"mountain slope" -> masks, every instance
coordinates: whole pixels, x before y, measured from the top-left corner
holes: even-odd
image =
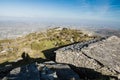
[[[37,32],[31,33],[25,36],[14,39],[8,40],[10,39],[6,40],[1,40],[0,43],[0,63],[7,61],[13,61],[21,59],[21,54],[25,52],[26,53],[31,57],[35,58],[39,58],[39,57],[43,58],[47,58],[46,57],[43,52],[45,50],[51,49],[52,48],[56,48],[61,46],[66,45],[73,43],[86,41],[97,38],[99,37],[95,36],[90,36],[86,34],[85,35],[82,31],[73,29],[63,28],[51,28],[53,29],[49,29],[43,32]],[[51,53],[50,57],[52,55]]]

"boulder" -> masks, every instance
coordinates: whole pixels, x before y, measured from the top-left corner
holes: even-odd
[[[117,36],[113,36],[111,37],[110,37],[107,39],[103,41],[98,42],[93,44],[91,44],[87,47],[82,49],[81,51],[86,55],[93,59],[98,61],[99,62],[103,65],[107,67],[112,70],[116,71],[116,72],[120,73],[120,38],[116,37]]]
[[[81,70],[81,68],[92,69],[95,71],[100,72],[102,74],[106,75],[115,76],[119,74],[120,74],[120,38],[116,37],[117,36],[113,36],[108,38],[103,38],[89,41],[85,42],[83,42],[75,44],[61,48],[55,51],[56,55],[56,62],[62,63],[66,63],[72,65],[76,66],[74,67],[79,67]]]

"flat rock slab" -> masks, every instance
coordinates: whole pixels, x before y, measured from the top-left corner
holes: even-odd
[[[11,73],[7,74],[9,75],[5,77],[1,80],[40,80],[39,72],[35,64],[32,64],[28,65],[16,68],[9,72]]]
[[[47,64],[47,67],[51,69],[51,68],[55,70],[57,75],[59,79],[60,80],[80,80],[79,75],[72,70],[67,64],[61,64],[57,63],[48,62],[44,64]]]
[[[10,72],[7,76],[2,79],[3,80],[69,80],[71,79],[80,80],[80,79],[77,73],[74,72],[68,65],[64,64],[59,64],[52,61],[48,61],[50,62],[40,63],[35,63],[29,64],[25,66],[19,67],[12,70]]]
[[[120,38],[119,38],[115,36],[111,36],[113,37],[109,37],[108,39],[101,41],[100,41],[96,43],[91,44],[87,47],[82,49],[81,51],[86,55],[92,58],[93,59],[94,59],[99,62],[105,66],[106,66],[112,70],[114,70],[119,73],[120,73]]]

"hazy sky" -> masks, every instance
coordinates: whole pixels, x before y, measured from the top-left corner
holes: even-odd
[[[69,20],[97,20],[112,21],[116,21],[120,22],[120,0],[0,0],[0,15],[1,19],[5,17],[18,17],[35,18],[42,18],[50,19]]]

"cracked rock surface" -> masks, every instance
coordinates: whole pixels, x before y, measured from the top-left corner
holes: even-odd
[[[110,37],[97,40],[93,40],[86,42],[74,44],[66,47],[61,48],[54,52],[56,52],[56,61],[61,63],[65,63],[73,65],[77,67],[87,68],[92,69],[103,74],[108,75],[119,75],[120,73],[120,38],[119,38],[115,36],[112,36]]]

